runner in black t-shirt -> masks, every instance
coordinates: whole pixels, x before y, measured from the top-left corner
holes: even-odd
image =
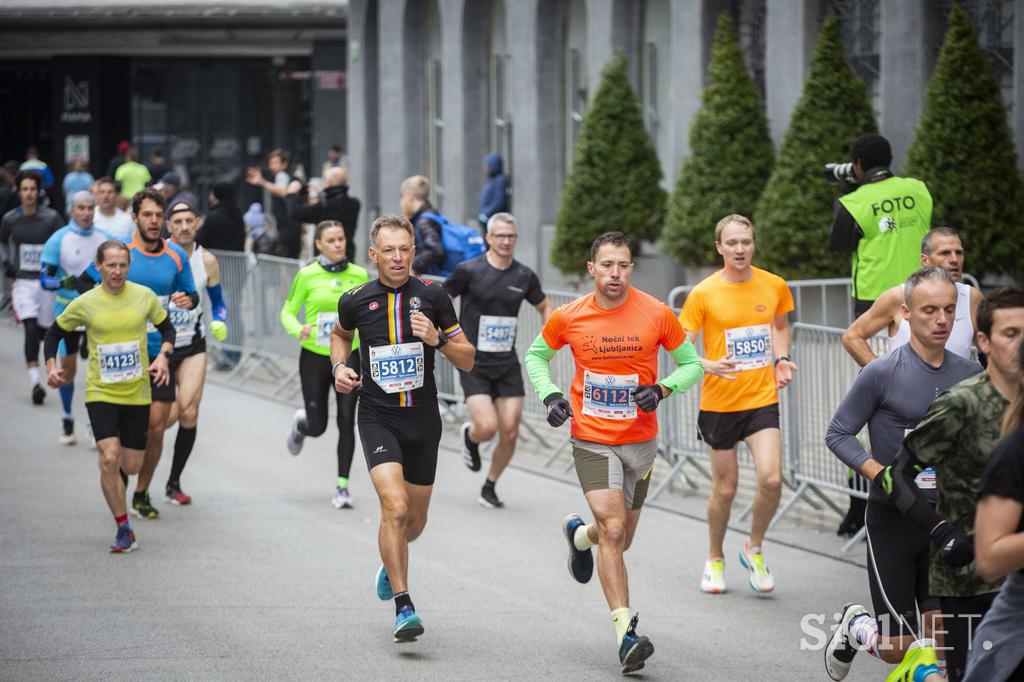
[[[444,283],[444,288],[452,298],[461,297],[460,320],[469,339],[475,341],[477,352],[473,369],[459,374],[471,421],[462,424],[463,449],[466,464],[473,472],[481,469],[479,444],[490,440],[498,432],[499,440],[492,453],[489,472],[478,502],[488,508],[504,507],[495,492],[495,484],[513,456],[523,407],[524,385],[515,346],[518,313],[523,299],[534,305],[545,321],[551,309],[535,272],[512,258],[517,237],[515,217],[507,213],[497,213],[488,220],[486,238],[490,248],[484,256],[460,263]]]
[[[368,256],[377,267],[379,278],[343,293],[338,304],[338,319],[331,336],[331,358],[336,390],[345,393],[360,389],[360,407],[357,419],[361,441],[370,475],[381,502],[379,545],[383,564],[377,574],[377,596],[383,600],[395,599],[396,608],[395,642],[414,641],[424,630],[407,590],[408,544],[423,532],[433,485],[441,427],[433,375],[435,351],[440,351],[457,369],[471,370],[475,351],[462,332],[453,305],[442,287],[409,275],[415,251],[413,226],[404,217],[385,214],[372,223]],[[359,332],[362,378],[346,364],[355,333]]]

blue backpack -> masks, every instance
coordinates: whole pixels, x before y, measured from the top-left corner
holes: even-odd
[[[486,250],[483,238],[477,229],[463,224],[452,223],[444,215],[434,212],[424,212],[421,216],[436,221],[440,226],[444,257],[440,266],[432,266],[426,274],[436,275],[448,277],[459,263],[475,258],[484,254]],[[417,230],[417,242],[422,241]]]

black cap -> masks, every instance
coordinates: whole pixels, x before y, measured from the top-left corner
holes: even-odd
[[[200,212],[191,200],[187,199],[175,199],[172,203],[167,206],[165,210],[165,219],[169,220],[174,214],[184,212],[191,212],[198,217],[200,216]]]

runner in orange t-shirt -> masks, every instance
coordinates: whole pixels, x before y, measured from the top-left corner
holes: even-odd
[[[588,271],[595,281],[595,291],[555,310],[526,354],[525,362],[534,388],[548,409],[548,422],[556,428],[572,417],[572,442],[576,471],[596,522],[586,526],[578,514],[570,514],[562,523],[570,551],[569,571],[581,584],[589,581],[593,572],[592,545],[598,545],[598,574],[609,606],[619,645],[619,657],[623,673],[641,669],[654,650],[649,638],[635,634],[637,618],[629,609],[627,578],[623,554],[632,542],[657,452],[657,420],[654,412],[659,402],[673,392],[682,392],[699,382],[703,374],[699,357],[669,307],[629,285],[633,265],[628,240],[620,231],[603,234],[593,243]],[[549,363],[557,350],[568,344],[576,361],[569,401],[552,381]],[[658,352],[664,346],[679,366],[673,373],[658,382]]]
[[[724,268],[705,279],[690,292],[679,318],[691,342],[703,329],[705,373],[698,422],[699,436],[711,447],[712,493],[707,507],[710,548],[700,586],[707,593],[725,592],[723,542],[738,481],[736,449],[740,440],[746,443],[752,454],[758,477],[750,535],[740,553],[740,562],[749,572],[749,585],[757,592],[772,592],[775,580],[765,566],[761,545],[765,531],[778,506],[781,493],[781,437],[779,427],[778,389],[788,385],[797,366],[788,359],[790,332],[786,315],[795,308],[787,284],[778,276],[751,266],[756,241],[755,228],[749,219],[733,213],[719,221],[715,229],[716,248],[723,257]]]

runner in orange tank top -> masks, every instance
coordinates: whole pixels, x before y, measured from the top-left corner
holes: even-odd
[[[617,634],[621,669],[624,673],[641,669],[654,650],[649,638],[636,634],[637,617],[631,615],[623,554],[631,545],[657,453],[657,423],[655,411],[659,402],[673,393],[682,392],[699,382],[703,374],[699,357],[669,307],[629,285],[633,265],[628,239],[620,231],[600,235],[593,245],[588,270],[595,283],[595,291],[554,311],[526,355],[526,366],[537,394],[547,407],[549,424],[558,427],[571,417],[573,453],[577,474],[596,523],[586,525],[577,513],[563,519],[563,531],[570,548],[569,569],[576,581],[588,583],[593,573],[592,546],[598,545],[598,573]],[[549,363],[557,350],[569,344],[576,364],[569,401],[552,381]],[[679,366],[672,374],[658,381],[658,353],[663,346]]]
[[[788,357],[791,336],[786,315],[793,310],[793,300],[785,281],[770,272],[752,267],[756,236],[752,221],[735,213],[720,220],[715,229],[716,246],[724,261],[724,268],[699,283],[688,296],[679,319],[691,342],[703,331],[705,373],[698,422],[699,436],[711,447],[712,493],[708,506],[710,549],[701,582],[701,590],[710,594],[725,592],[723,542],[738,481],[737,444],[743,440],[751,451],[757,473],[758,487],[754,502],[750,536],[738,555],[741,565],[748,571],[750,588],[759,593],[772,592],[775,580],[765,566],[761,545],[766,529],[778,506],[781,493],[781,437],[779,427],[778,390],[789,384],[797,367]]]

